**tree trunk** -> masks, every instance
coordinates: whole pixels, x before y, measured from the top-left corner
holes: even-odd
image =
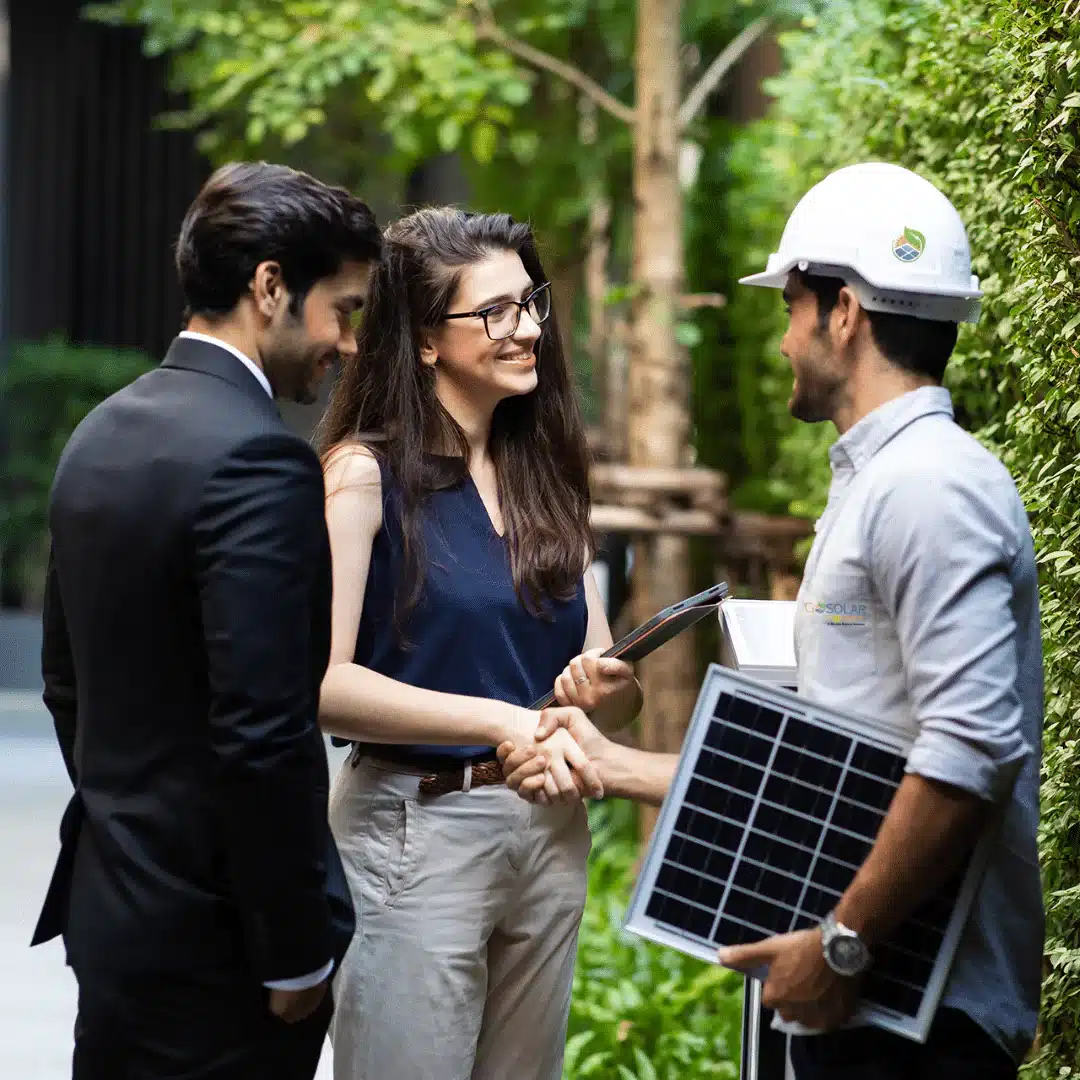
[[[572,259],[560,259],[549,266],[548,272],[551,283],[551,296],[553,304],[558,313],[560,335],[565,356],[572,362],[573,356],[573,325],[574,299],[580,285],[582,268],[580,262]]]
[[[603,176],[595,174],[590,167],[586,182],[586,192],[589,204],[584,275],[589,327],[588,350],[590,361],[590,388],[597,410],[596,419],[603,435],[603,448],[609,459],[620,460],[620,429],[613,426],[612,391],[614,384],[609,371],[609,339],[611,335],[606,301],[608,288],[608,262],[610,247],[611,204],[606,192]],[[582,95],[579,100],[579,134],[583,155],[591,164],[598,135],[597,106],[591,98]]]
[[[683,288],[682,201],[678,175],[678,125],[681,13],[681,0],[638,0],[636,66],[637,103],[634,157],[633,296],[630,335],[628,453],[631,466],[680,466],[689,464],[689,393],[688,356],[676,341],[677,300]],[[697,692],[693,636],[683,634],[640,664],[645,703],[642,721],[642,747],[650,751],[678,752]],[[638,622],[690,593],[689,541],[684,537],[660,536],[635,540],[634,613]],[[650,832],[656,815],[647,813],[642,818],[643,834]]]
[[[602,189],[597,184],[592,188],[588,224],[587,250],[585,260],[585,288],[589,317],[589,331],[588,348],[590,359],[591,390],[597,406],[597,418],[604,436],[604,448],[608,455],[618,461],[618,433],[612,426],[611,392],[614,384],[609,371],[609,333],[606,299],[608,288],[607,267],[609,248],[610,203]]]

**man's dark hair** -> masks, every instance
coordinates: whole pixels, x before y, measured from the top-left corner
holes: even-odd
[[[956,345],[958,330],[958,323],[920,319],[909,315],[866,311],[873,337],[884,356],[894,365],[904,370],[931,378],[938,383],[942,381],[947,363]],[[842,279],[794,271],[797,281],[816,296],[820,328],[824,329],[845,284]]]
[[[298,313],[308,292],[317,281],[336,274],[345,260],[377,261],[381,253],[381,234],[370,207],[342,188],[328,186],[306,174],[284,166],[261,163],[234,163],[219,168],[206,182],[184,217],[176,248],[176,266],[185,305],[185,319],[195,314],[220,315],[230,313],[247,290],[257,265],[271,260],[280,264],[283,281],[291,296],[293,312]]]

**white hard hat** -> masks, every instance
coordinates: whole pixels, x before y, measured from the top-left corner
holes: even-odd
[[[792,269],[845,280],[865,310],[898,313],[935,321],[977,322],[982,294],[977,277],[971,275],[970,250],[964,226],[952,203],[933,185],[908,169],[886,163],[866,163],[840,169],[826,177],[801,199],[787,222],[777,252],[769,256],[765,272],[742,278],[741,283],[782,289]]]

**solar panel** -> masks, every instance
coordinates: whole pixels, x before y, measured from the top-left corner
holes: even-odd
[[[714,665],[704,680],[673,784],[661,811],[627,916],[628,930],[713,962],[718,948],[817,925],[836,904],[869,851],[904,771],[910,743],[900,731],[870,719],[845,715]],[[981,842],[966,868],[903,922],[888,941],[876,946],[855,1018],[924,1042],[985,862],[986,840]]]

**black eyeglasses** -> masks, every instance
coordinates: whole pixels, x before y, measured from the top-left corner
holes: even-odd
[[[544,282],[522,301],[503,301],[476,311],[446,315],[444,319],[483,318],[487,335],[492,340],[502,340],[513,336],[518,329],[522,310],[527,310],[532,320],[539,326],[549,318],[551,309],[550,290],[550,282]]]

